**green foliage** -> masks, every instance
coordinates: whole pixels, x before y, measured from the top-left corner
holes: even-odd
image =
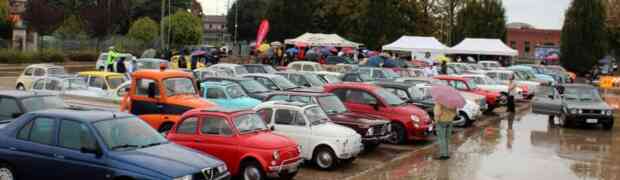
[[[60,62],[64,62],[64,54],[61,52],[56,50],[46,49],[41,50],[37,51],[29,51],[23,52],[18,50],[12,49],[0,49],[0,63],[8,63],[12,64],[25,63],[43,63]]]
[[[86,33],[84,30],[84,26],[83,22],[79,16],[72,15],[64,20],[64,21],[60,26],[54,33],[56,37],[63,39],[83,39],[87,37]]]
[[[9,20],[8,13],[8,0],[0,0],[0,38],[9,39],[11,36],[12,30],[12,26]]]
[[[588,72],[593,66],[597,64],[597,61],[606,55],[608,48],[608,42],[606,28],[606,9],[604,8],[602,0],[574,0],[565,15],[565,20],[561,37],[561,61],[563,66],[570,70],[582,73]]]
[[[238,39],[243,40],[251,40],[256,39],[257,29],[261,20],[267,17],[266,13],[268,9],[268,4],[272,0],[236,0],[227,14],[227,29],[234,37],[235,29],[235,12],[239,13],[237,18],[238,26]],[[298,22],[307,21],[305,20],[299,20]],[[296,3],[300,3],[303,1],[296,1]],[[238,11],[236,9],[238,5]]]
[[[66,56],[68,60],[72,61],[89,62],[93,62],[97,60],[99,53],[95,50],[81,50],[83,51],[69,52],[68,52]]]
[[[454,43],[458,43],[467,37],[474,38],[494,38],[505,39],[506,27],[505,8],[500,0],[469,0],[464,3],[464,8],[457,13],[457,19],[455,29],[453,30],[454,38]]]
[[[132,25],[127,35],[132,38],[135,39],[140,40],[144,42],[151,42],[156,39],[159,35],[159,27],[158,23],[152,20],[152,19],[148,17],[144,17],[135,21]]]
[[[164,30],[170,32],[170,44],[174,47],[179,47],[185,45],[194,45],[198,44],[202,42],[203,34],[203,26],[201,18],[194,16],[190,13],[186,11],[177,11],[174,15],[165,17],[163,21],[164,25]]]

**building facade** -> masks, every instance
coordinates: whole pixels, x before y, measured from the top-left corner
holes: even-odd
[[[507,30],[506,43],[514,49],[518,50],[520,58],[536,58],[536,49],[559,49],[560,45],[561,34],[561,30],[545,29],[537,29],[529,24],[521,23],[511,23],[507,25]]]
[[[204,37],[204,42],[210,44],[220,43],[230,41],[231,37],[232,36],[228,33],[227,28],[226,16],[220,15],[205,15],[204,17],[203,15]]]

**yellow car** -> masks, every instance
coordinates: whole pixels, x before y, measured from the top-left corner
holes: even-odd
[[[171,58],[170,64],[170,68],[173,69],[180,69],[179,67],[179,63],[180,55],[176,55]],[[192,69],[191,64],[191,56],[185,56],[185,59],[184,57],[186,64],[187,70],[191,70]],[[194,69],[197,69],[202,68],[207,66],[204,63],[199,60],[197,63],[197,68]]]
[[[94,88],[101,89],[101,90],[113,93],[120,85],[127,81],[127,79],[123,74],[119,73],[110,72],[94,71],[85,71],[87,72],[82,72],[78,73],[78,77],[80,77],[84,79],[89,88]]]

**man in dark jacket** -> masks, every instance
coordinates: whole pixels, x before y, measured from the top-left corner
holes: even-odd
[[[447,63],[446,61],[442,61],[441,65],[440,74],[447,75],[448,73],[448,68]]]
[[[117,63],[116,66],[117,73],[121,73],[123,74],[127,72],[126,70],[125,63],[126,57],[120,57],[120,59],[115,63]]]

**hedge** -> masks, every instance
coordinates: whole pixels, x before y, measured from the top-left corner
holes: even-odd
[[[66,56],[61,52],[57,50],[48,50],[50,49],[35,51],[28,51],[24,52],[12,49],[0,49],[0,63],[16,64],[25,63],[53,63],[64,62]]]
[[[99,55],[100,54],[95,51],[80,51],[76,52],[73,52],[67,53],[67,59],[71,61],[85,62],[96,61]]]

